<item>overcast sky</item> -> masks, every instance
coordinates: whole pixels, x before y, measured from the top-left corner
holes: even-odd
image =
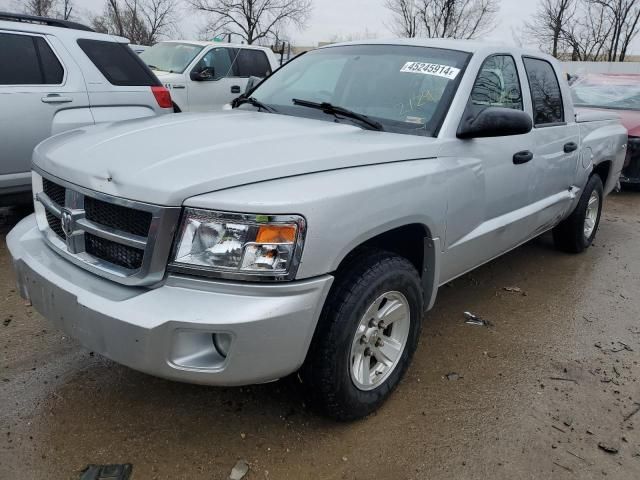
[[[295,45],[315,46],[318,42],[331,40],[335,37],[343,38],[351,36],[362,36],[366,33],[383,38],[393,36],[388,28],[389,20],[389,12],[384,7],[384,0],[314,0],[314,9],[307,26],[302,32],[290,28],[288,34]],[[514,38],[520,38],[524,21],[530,18],[535,11],[540,0],[501,0],[501,9],[498,19],[498,27],[483,39],[503,42],[509,44],[514,44]],[[181,38],[195,38],[204,22],[201,14],[185,9],[180,15],[179,30]],[[105,0],[75,0],[76,9],[79,15],[86,18],[90,11],[97,12],[102,11]],[[0,0],[0,9],[16,10],[25,0]]]

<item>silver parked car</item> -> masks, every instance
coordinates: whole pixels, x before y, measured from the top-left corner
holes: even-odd
[[[0,12],[0,146],[0,205],[13,203],[30,197],[31,183],[31,158],[34,147],[49,136],[84,125],[152,116],[174,112],[170,94],[150,70],[129,47],[127,39],[96,33],[82,25],[65,21]]]
[[[292,60],[259,85],[250,96],[237,99],[234,111],[176,116],[86,128],[47,140],[34,151],[35,214],[18,223],[7,239],[22,294],[47,318],[91,349],[132,368],[171,379],[211,385],[237,385],[268,382],[298,371],[313,404],[326,414],[342,420],[362,417],[381,405],[401,379],[417,347],[423,314],[433,306],[439,286],[551,229],[559,249],[579,253],[590,245],[597,231],[604,198],[616,185],[625,155],[626,129],[611,115],[591,111],[576,117],[566,82],[555,59],[536,52],[455,40],[358,41],[319,49]]]

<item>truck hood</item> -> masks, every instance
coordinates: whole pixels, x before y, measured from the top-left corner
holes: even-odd
[[[177,206],[190,197],[232,187],[279,178],[344,168],[399,161],[435,157],[440,143],[434,138],[364,130],[354,125],[252,111],[233,111],[200,114],[178,114],[85,127],[56,135],[38,145],[33,153],[34,166],[50,174],[75,184],[111,195],[160,205]]]

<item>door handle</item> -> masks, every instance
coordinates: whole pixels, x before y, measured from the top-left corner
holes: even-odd
[[[527,151],[522,151],[515,154],[514,153],[513,159],[513,163],[517,165],[526,163],[532,160],[534,155],[531,151],[525,150]]]
[[[41,98],[42,103],[53,103],[51,104],[60,103],[68,103],[73,101],[73,99],[69,97],[60,96],[59,94],[50,94],[46,96]]]
[[[566,153],[570,153],[577,150],[578,149],[578,145],[574,142],[569,142],[564,145],[564,152]]]
[[[235,85],[231,87],[231,93],[236,94],[240,94],[241,90],[240,86]]]

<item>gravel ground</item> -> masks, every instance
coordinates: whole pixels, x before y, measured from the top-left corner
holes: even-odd
[[[28,307],[17,295],[3,233],[0,233],[0,479],[77,479],[86,464],[133,463],[133,479],[226,479],[238,460],[246,460],[251,467],[246,479],[549,479],[640,479],[640,295],[640,193],[632,192],[610,196],[595,246],[580,256],[557,253],[546,235],[442,288],[435,309],[427,315],[419,349],[405,380],[380,412],[362,421],[341,425],[315,416],[305,408],[294,378],[262,386],[228,389],[193,386],[156,379],[115,364],[81,348]],[[491,326],[473,326],[464,323],[463,312],[468,310],[490,321]],[[25,212],[0,212],[0,229],[6,230]]]

